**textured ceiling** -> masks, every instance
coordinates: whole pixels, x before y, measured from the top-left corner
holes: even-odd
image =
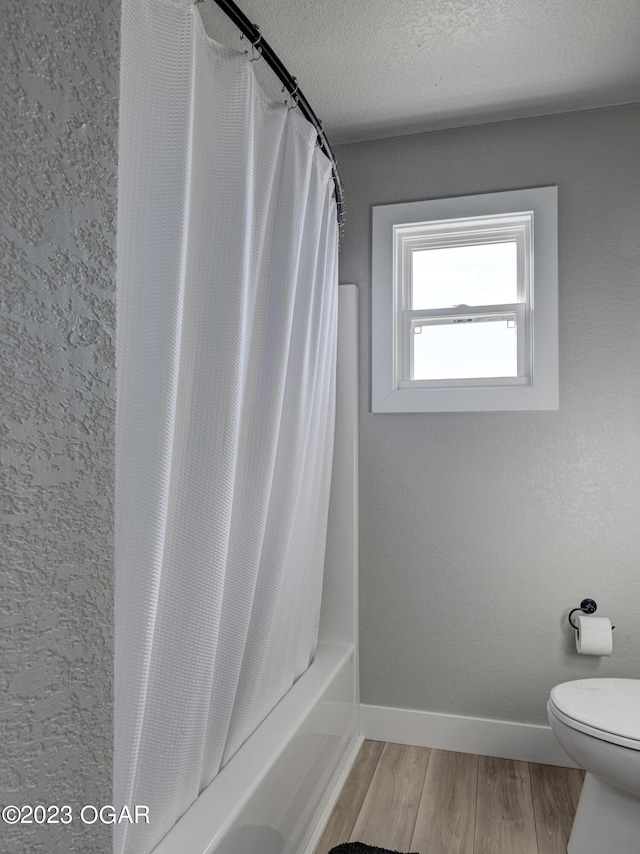
[[[239,5],[252,21],[259,24],[264,35],[293,75],[323,124],[332,144],[482,122],[640,101],[640,0],[391,0],[240,0]],[[237,32],[210,0],[200,6],[211,37],[242,49]],[[269,95],[278,94],[278,89],[261,68],[261,82]]]

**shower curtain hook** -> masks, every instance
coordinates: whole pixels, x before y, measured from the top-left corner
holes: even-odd
[[[299,87],[298,82],[296,77],[292,77],[293,84],[295,82],[295,87],[291,93],[292,102],[289,110],[295,109],[298,105],[298,100],[296,97],[297,91],[298,93]]]
[[[262,47],[259,45],[262,39],[262,35],[260,32],[260,26],[256,24],[253,25],[258,35],[258,37],[255,42],[253,42],[251,46],[252,50],[252,57],[250,61],[251,63],[260,59],[262,55]],[[254,56],[254,50],[258,51],[257,52],[257,56]]]

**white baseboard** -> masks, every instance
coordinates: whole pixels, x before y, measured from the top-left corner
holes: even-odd
[[[303,854],[314,854],[317,845],[323,833],[352,768],[359,753],[364,740],[363,736],[359,735],[347,757],[341,770],[335,781],[324,807],[309,839],[303,850]]]
[[[549,726],[536,725],[513,722],[360,704],[361,731],[366,739],[418,746],[574,768],[578,767],[559,745]]]

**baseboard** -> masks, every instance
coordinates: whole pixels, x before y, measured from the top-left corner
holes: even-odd
[[[363,735],[359,735],[347,757],[340,772],[336,778],[328,798],[309,839],[303,850],[303,854],[314,854],[315,850],[327,824],[350,772],[360,751],[364,739]]]
[[[562,749],[548,726],[401,709],[360,704],[361,731],[366,739],[418,746],[574,768],[576,764]]]

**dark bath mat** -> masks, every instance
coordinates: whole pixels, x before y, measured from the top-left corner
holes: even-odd
[[[399,852],[395,852],[390,850],[363,844],[359,842],[349,842],[338,845],[331,850],[328,854],[400,854]]]

